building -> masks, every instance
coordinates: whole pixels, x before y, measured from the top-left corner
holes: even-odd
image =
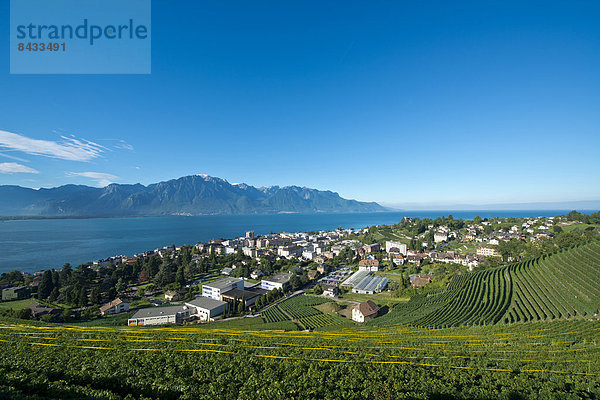
[[[167,307],[151,307],[138,310],[128,321],[128,326],[159,325],[173,323],[179,323],[189,319],[190,315],[190,308],[187,306],[171,306]]]
[[[399,253],[403,255],[407,255],[407,245],[400,242],[390,241],[386,241],[386,252],[389,253]]]
[[[493,245],[487,244],[482,244],[477,247],[477,249],[476,254],[482,256],[500,256],[500,254],[497,247]]]
[[[369,275],[365,277],[352,288],[352,292],[362,294],[372,294],[379,293],[384,290],[387,286],[389,279],[384,277],[376,277]]]
[[[233,289],[226,292],[221,295],[222,300],[225,301],[234,307],[237,306],[238,302],[244,302],[244,306],[247,308],[255,304],[256,300],[266,291],[243,290],[237,289]]]
[[[100,307],[100,314],[104,316],[105,315],[109,315],[116,314],[129,311],[129,303],[122,301],[119,297],[109,302]]]
[[[372,244],[366,245],[365,245],[359,249],[359,254],[363,255],[366,254],[378,252],[381,250],[381,246],[377,243]]]
[[[262,271],[258,269],[254,269],[251,274],[251,278],[256,280],[257,279],[264,275]]]
[[[195,317],[202,321],[209,321],[225,313],[228,307],[227,302],[206,297],[198,296],[193,300],[184,303],[189,308],[191,317]]]
[[[283,289],[284,285],[288,283],[292,275],[288,273],[279,273],[266,278],[261,281],[261,288],[270,291],[274,289]]]
[[[434,234],[434,242],[437,243],[444,242],[448,240],[448,236],[447,233],[440,231],[436,231]]]
[[[329,267],[325,264],[322,263],[317,266],[317,271],[322,274],[327,273],[329,269]]]
[[[377,272],[379,268],[379,261],[376,259],[367,259],[363,260],[360,260],[358,266],[360,271],[364,270],[365,271]]]
[[[313,280],[317,278],[319,274],[319,272],[315,270],[310,270],[307,275],[310,280]]]
[[[2,300],[4,301],[17,300],[29,298],[30,294],[29,288],[25,286],[20,286],[18,287],[13,287],[7,288],[2,290]]]
[[[32,302],[29,306],[25,307],[31,310],[32,318],[39,318],[43,316],[48,314],[52,314],[56,315],[61,313],[62,311],[59,309],[50,307],[46,305],[41,305],[41,304],[37,302]]]
[[[352,288],[360,282],[366,277],[369,276],[369,271],[364,270],[360,270],[355,272],[354,272],[349,278],[343,281],[340,285],[340,287],[345,288]]]
[[[295,246],[291,245],[293,246],[283,246],[278,248],[278,254],[279,256],[289,258],[287,257],[297,256],[301,255],[303,251],[303,247]]]
[[[431,283],[432,281],[432,276],[430,275],[426,275],[422,276],[418,275],[411,278],[411,284],[413,288],[418,288],[423,287],[427,284]]]
[[[338,292],[338,288],[335,286],[326,286],[323,289],[323,293],[321,294],[325,297],[333,297],[337,296]]]
[[[221,274],[228,276],[232,275],[233,269],[229,267],[226,267],[221,270]]]
[[[164,296],[166,301],[177,301],[181,299],[180,295],[177,291],[171,290],[167,290],[169,291],[166,291]]]
[[[352,319],[357,322],[361,323],[376,317],[380,309],[372,300],[368,300],[357,305],[352,308]]]
[[[242,290],[244,287],[244,280],[237,278],[233,278],[225,278],[212,282],[204,284],[202,288],[202,296],[214,299],[215,300],[221,300],[221,294],[235,288]]]
[[[390,254],[390,258],[395,265],[403,265],[406,261],[404,255],[400,254],[392,254],[394,253]]]

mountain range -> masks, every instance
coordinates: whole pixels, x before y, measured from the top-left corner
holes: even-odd
[[[0,186],[0,216],[33,216],[92,217],[182,215],[303,213],[334,212],[376,212],[387,210],[377,203],[344,199],[334,192],[295,186],[280,187],[274,186],[257,188],[246,184],[232,184],[223,179],[206,175],[193,175],[145,186],[141,184],[111,184],[102,188],[79,185],[67,185],[54,188],[34,189],[8,185]]]

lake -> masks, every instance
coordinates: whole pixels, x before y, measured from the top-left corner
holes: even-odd
[[[549,216],[565,214],[570,210],[485,211],[419,211],[363,213],[308,214],[245,215],[177,216],[126,218],[52,219],[0,221],[0,273],[15,269],[31,272],[49,268],[60,268],[67,262],[75,266],[84,263],[117,255],[130,255],[172,244],[179,245],[196,243],[213,239],[243,236],[246,230],[254,230],[256,234],[266,234],[270,232],[287,232],[331,230],[341,226],[345,228],[361,228],[366,226],[398,223],[404,216],[435,218],[450,214],[457,218],[471,219],[477,215],[484,217],[500,217]]]

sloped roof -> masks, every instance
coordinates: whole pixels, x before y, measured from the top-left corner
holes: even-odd
[[[361,314],[366,317],[375,314],[379,311],[380,307],[375,304],[372,300],[368,300],[368,301],[360,303],[353,308],[358,309]]]
[[[100,312],[103,312],[108,310],[124,302],[119,298],[117,298],[113,300],[100,307]]]

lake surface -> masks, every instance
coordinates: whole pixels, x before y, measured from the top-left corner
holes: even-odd
[[[484,217],[516,217],[565,215],[569,210],[485,211],[416,211],[369,213],[305,214],[189,216],[179,216],[124,218],[57,219],[0,221],[0,273],[15,269],[31,272],[49,268],[61,268],[63,264],[68,262],[75,266],[84,263],[117,255],[131,255],[171,244],[180,245],[221,238],[230,238],[242,236],[249,230],[254,230],[256,234],[267,234],[271,232],[287,232],[331,230],[341,226],[345,228],[361,228],[366,226],[398,223],[404,216],[435,218],[450,214],[457,218],[471,219],[477,215]]]

